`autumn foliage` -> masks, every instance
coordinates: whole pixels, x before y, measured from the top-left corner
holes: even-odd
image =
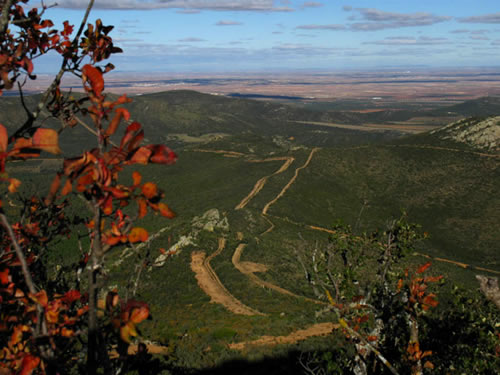
[[[83,123],[95,136],[97,146],[76,157],[64,157],[61,171],[54,176],[46,196],[26,198],[23,202],[22,215],[13,219],[0,207],[0,305],[0,372],[27,375],[34,373],[63,373],[74,367],[92,375],[102,368],[107,372],[121,365],[112,362],[108,353],[116,349],[122,357],[130,342],[138,336],[137,325],[149,317],[148,304],[132,300],[122,300],[114,290],[102,296],[100,278],[105,254],[125,244],[134,244],[147,241],[149,236],[145,229],[134,225],[135,220],[151,213],[168,218],[175,217],[174,213],[163,200],[164,194],[154,182],[143,182],[139,172],[134,171],[130,183],[123,183],[120,174],[126,167],[138,164],[171,164],[176,162],[176,154],[165,145],[143,145],[144,133],[141,124],[134,122],[125,106],[132,100],[125,95],[110,101],[105,91],[105,74],[114,68],[112,64],[102,65],[102,61],[121,50],[114,46],[109,34],[113,27],[105,25],[98,19],[95,24],[87,24],[88,13],[92,5],[91,1],[79,29],[65,21],[59,30],[51,20],[42,18],[48,7],[28,9],[25,1],[9,0],[1,2],[0,27],[0,93],[17,87],[21,94],[25,81],[35,79],[36,58],[55,50],[61,57],[61,68],[35,108],[29,108],[23,103],[28,120],[9,134],[5,126],[0,123],[0,179],[2,190],[1,203],[20,188],[22,181],[8,175],[10,161],[37,158],[44,152],[60,155],[59,134]],[[42,255],[48,251],[55,238],[71,236],[74,221],[65,213],[72,195],[78,195],[86,202],[90,215],[80,223],[87,227],[90,245],[82,254],[78,270],[87,274],[87,281],[65,291],[63,286],[47,289],[39,275]],[[71,74],[81,79],[84,95],[75,98],[59,90],[63,74]],[[43,108],[64,125],[59,129],[43,127],[37,120]],[[105,309],[99,310],[98,299],[106,297]],[[111,141],[121,135],[117,144]]]

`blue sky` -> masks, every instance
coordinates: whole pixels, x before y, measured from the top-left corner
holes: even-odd
[[[496,0],[386,0],[382,1],[344,0],[318,0],[314,1],[274,0],[96,0],[90,19],[101,18],[106,25],[116,25],[111,35],[117,45],[123,48],[124,53],[111,59],[120,71],[155,72],[216,72],[300,70],[328,70],[427,67],[467,67],[500,65],[500,3]],[[58,6],[47,11],[46,15],[58,24],[66,20],[78,25],[88,1],[84,0],[57,0]],[[50,70],[45,62],[41,68]]]

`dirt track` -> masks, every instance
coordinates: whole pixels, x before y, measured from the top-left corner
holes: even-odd
[[[232,257],[232,262],[236,269],[249,277],[251,281],[260,286],[277,291],[279,293],[301,299],[304,299],[313,303],[319,304],[323,304],[323,302],[312,299],[295,294],[287,290],[269,282],[263,280],[254,274],[256,272],[263,272],[267,271],[267,266],[262,264],[250,262],[241,262],[240,259],[246,244],[239,244],[236,249]]]
[[[310,326],[305,329],[295,331],[286,336],[263,336],[256,340],[229,344],[229,348],[235,350],[243,350],[250,346],[276,345],[281,344],[291,344],[316,336],[324,336],[330,334],[335,329],[339,328],[338,324],[331,323],[321,323]]]
[[[199,286],[212,298],[211,302],[219,303],[223,305],[230,311],[236,314],[251,315],[265,315],[245,305],[230,294],[220,281],[210,265],[210,261],[225,248],[225,240],[221,238],[219,242],[219,248],[213,254],[206,258],[204,252],[196,252],[192,254],[191,268],[195,271]],[[338,328],[338,324],[328,323],[320,323],[292,333],[286,336],[263,336],[256,340],[229,344],[229,348],[235,350],[244,350],[248,347],[255,346],[286,344],[292,344],[310,337],[328,335],[334,329]],[[321,304],[322,302],[297,295],[285,289],[261,279],[254,274],[258,272],[264,272],[268,269],[266,265],[252,262],[241,261],[241,256],[247,244],[239,244],[232,257],[232,262],[236,269],[249,277],[251,281],[263,287],[274,290],[282,294],[299,298],[304,298],[312,302]],[[284,157],[260,160],[255,160],[251,162],[263,162],[277,160],[285,160],[284,164],[275,172],[258,180],[251,191],[234,209],[238,210],[244,208],[263,188],[269,177],[286,171],[295,159],[291,157]],[[274,225],[267,217],[268,209],[283,196],[296,180],[300,171],[308,166],[318,148],[313,148],[310,153],[308,158],[304,164],[295,170],[295,174],[275,198],[266,204],[262,210],[262,216],[272,225],[264,234],[273,229]],[[463,268],[473,268],[487,272],[500,273],[489,269],[471,266],[463,263],[441,258],[433,258],[424,254],[417,254],[439,261],[454,264]],[[244,156],[240,153],[219,150],[212,151],[204,150],[196,150],[203,152],[213,152],[233,157]],[[306,225],[311,230],[335,233],[331,230],[311,225]],[[240,242],[243,238],[243,233],[237,233],[237,237]],[[482,156],[495,156],[481,153]],[[161,346],[159,350],[165,350]]]
[[[466,269],[471,269],[495,274],[500,275],[500,272],[495,270],[478,266],[475,266],[468,264],[448,259],[438,257],[434,257],[424,254],[418,252],[414,252],[413,255],[420,256],[440,262],[453,264],[453,265]]]
[[[223,285],[210,265],[210,261],[216,256],[221,253],[225,246],[225,239],[221,238],[219,241],[219,246],[216,252],[206,258],[204,252],[199,251],[191,253],[191,269],[195,272],[195,276],[201,289],[211,298],[211,302],[221,304],[230,311],[236,314],[247,315],[265,315],[260,312],[245,305],[234,297]]]
[[[239,210],[245,207],[250,201],[254,197],[260,192],[269,178],[275,175],[282,173],[287,170],[290,165],[292,164],[295,159],[294,157],[279,157],[275,158],[271,158],[260,160],[251,160],[248,162],[257,162],[259,163],[272,161],[285,160],[285,163],[276,171],[272,174],[264,177],[258,180],[251,191],[235,208],[235,210]]]
[[[304,164],[300,167],[295,170],[295,174],[287,184],[275,198],[271,201],[266,204],[263,209],[262,212],[263,215],[266,215],[269,208],[281,198],[295,181],[297,178],[300,171],[301,170],[307,167],[311,161],[313,156],[319,149],[320,148],[313,148],[310,153],[308,158]]]
[[[244,154],[239,152],[222,150],[213,150],[199,149],[195,149],[192,151],[210,153],[223,154],[223,156],[228,157],[240,157],[246,155]]]

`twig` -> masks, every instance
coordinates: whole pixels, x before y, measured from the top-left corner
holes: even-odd
[[[363,336],[351,328],[347,323],[341,316],[338,310],[335,306],[335,303],[330,293],[326,289],[325,291],[330,302],[337,317],[338,321],[342,328],[348,331],[350,335],[355,337],[359,340],[374,353],[381,362],[389,369],[391,373],[395,375],[400,375],[397,371],[383,355],[380,351],[379,351],[371,344],[366,340],[365,340]]]
[[[74,116],[75,120],[87,130],[91,133],[96,136],[98,136],[97,132],[94,130],[82,120],[76,116]],[[112,145],[116,147],[118,147],[119,146],[112,141],[110,140],[107,141]]]
[[[36,289],[28,267],[26,259],[21,248],[9,223],[7,218],[4,213],[0,213],[0,220],[2,223],[10,238],[11,242],[14,247],[17,256],[21,265],[22,270],[25,281],[30,293],[32,294],[36,294]]]
[[[35,110],[32,115],[24,125],[15,132],[13,136],[10,137],[9,142],[11,142],[15,139],[22,135],[25,131],[31,128],[32,124],[38,117],[41,111],[47,102],[50,95],[56,87],[58,87],[64,74],[66,71],[66,67],[70,58],[65,57],[62,63],[59,71],[54,79],[43,95]],[[96,0],[90,0],[88,7],[80,25],[79,29],[72,42],[72,48],[78,45],[78,41],[82,33],[88,18],[91,9],[95,1]],[[2,18],[6,15],[2,12]],[[0,27],[4,25],[0,21]],[[12,3],[12,0],[8,1]]]

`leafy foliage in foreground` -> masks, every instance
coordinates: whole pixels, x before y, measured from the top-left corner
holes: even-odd
[[[500,366],[500,334],[498,330],[499,314],[482,296],[467,299],[464,294],[455,287],[452,299],[443,309],[439,304],[435,285],[443,285],[443,276],[427,275],[431,262],[427,263],[412,271],[397,266],[401,259],[413,250],[415,241],[419,238],[415,226],[408,224],[403,218],[396,221],[383,233],[355,236],[347,226],[337,226],[330,238],[330,243],[325,249],[316,249],[306,258],[306,252],[298,253],[299,260],[306,271],[309,282],[318,296],[325,293],[330,303],[329,309],[345,335],[345,343],[331,352],[306,357],[301,363],[305,370],[311,373],[398,374],[421,374],[434,370],[440,373],[471,373],[494,374]]]
[[[18,0],[3,1],[0,22],[0,90],[13,88],[16,81],[22,94],[22,74],[33,80],[33,59],[52,50],[60,54],[63,61],[60,71],[34,110],[22,103],[28,119],[9,135],[6,127],[0,124],[0,181],[2,185],[2,202],[10,202],[9,196],[17,191],[22,182],[8,174],[6,164],[14,160],[36,158],[43,152],[60,155],[59,133],[82,123],[95,137],[95,147],[76,157],[65,158],[61,169],[55,176],[45,196],[25,199],[20,213],[9,215],[0,204],[1,241],[0,260],[0,370],[25,375],[33,373],[67,373],[74,369],[94,375],[101,369],[108,373],[121,371],[127,366],[124,360],[112,360],[113,352],[123,359],[133,338],[138,336],[137,325],[149,317],[149,305],[132,299],[123,300],[113,291],[107,293],[104,306],[99,307],[104,257],[121,244],[133,245],[147,241],[149,232],[133,223],[153,211],[171,219],[175,215],[162,200],[164,195],[153,182],[142,183],[142,176],[137,172],[132,173],[132,184],[123,184],[119,179],[120,172],[127,166],[138,164],[173,164],[176,159],[176,154],[164,145],[141,145],[144,135],[141,125],[136,122],[129,123],[118,145],[110,140],[123,122],[128,122],[130,115],[123,105],[131,101],[125,95],[110,101],[104,92],[104,74],[114,68],[110,63],[103,67],[98,64],[120,50],[114,46],[108,34],[113,27],[103,25],[101,20],[85,25],[93,0],[89,4],[81,26],[72,39],[73,27],[66,22],[62,31],[54,30],[52,21],[41,18],[46,9],[43,4],[40,12],[34,7],[27,15]],[[84,250],[80,241],[80,259],[73,268],[70,283],[48,281],[44,260],[56,241],[62,241],[71,236],[76,225],[84,226],[88,232],[77,240],[86,239],[90,246]],[[67,71],[81,78],[85,94],[77,98],[60,93],[60,80]],[[79,196],[87,206],[87,212],[71,218],[67,213],[69,195]],[[63,126],[58,130],[43,127],[38,121],[42,109],[48,110],[53,118],[59,119]],[[93,126],[89,128],[80,117],[88,118]],[[82,273],[88,277],[86,283],[79,278]],[[69,248],[68,252],[79,251]]]

